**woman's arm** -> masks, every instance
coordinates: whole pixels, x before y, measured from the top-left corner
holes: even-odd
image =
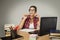
[[[22,29],[23,26],[26,19],[28,15],[25,14],[22,18],[21,22],[20,22],[18,26],[17,24],[17,26],[13,28],[12,26],[10,27],[8,27],[12,30],[16,30],[17,31],[21,29]]]
[[[23,29],[22,28],[27,17],[27,15],[24,15],[22,19],[19,24],[19,28],[17,30]]]
[[[39,20],[37,23],[37,29],[34,30],[40,30],[40,16],[38,14],[37,16]]]

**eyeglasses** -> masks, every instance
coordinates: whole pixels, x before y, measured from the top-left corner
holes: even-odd
[[[35,11],[35,9],[31,9],[28,11]]]

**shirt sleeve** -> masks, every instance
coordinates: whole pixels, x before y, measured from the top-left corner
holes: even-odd
[[[19,26],[18,24],[14,29],[14,30],[18,31],[17,30]]]

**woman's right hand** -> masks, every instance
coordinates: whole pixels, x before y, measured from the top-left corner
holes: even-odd
[[[22,18],[22,19],[26,19],[28,15],[26,13]]]

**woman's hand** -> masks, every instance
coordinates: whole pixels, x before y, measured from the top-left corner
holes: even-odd
[[[22,19],[26,19],[28,15],[26,14],[24,15],[23,15]]]
[[[36,13],[34,16],[40,18],[40,15]]]

